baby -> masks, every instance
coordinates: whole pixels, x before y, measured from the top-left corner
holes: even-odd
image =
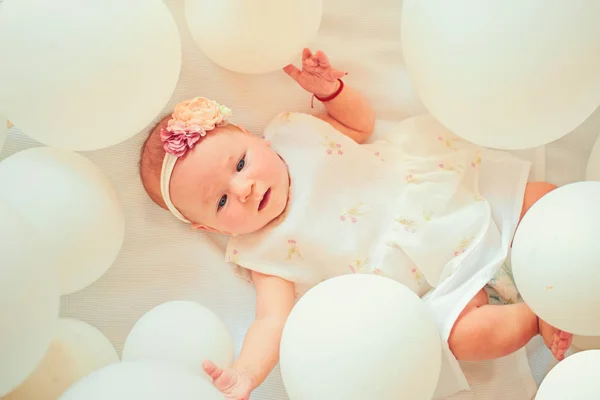
[[[313,116],[299,113],[282,113],[269,124],[261,138],[230,122],[231,109],[202,97],[183,102],[153,130],[142,148],[140,171],[144,187],[153,201],[195,229],[231,234],[226,259],[253,282],[257,292],[256,319],[249,328],[240,355],[232,368],[222,368],[207,360],[203,365],[216,387],[230,399],[248,399],[252,391],[261,384],[278,361],[281,332],[297,296],[323,280],[346,273],[374,273],[400,281],[422,297],[438,323],[445,348],[444,368],[455,377],[455,391],[469,388],[456,360],[482,360],[503,357],[523,347],[534,336],[540,334],[557,359],[563,359],[573,336],[558,330],[538,318],[526,304],[490,305],[483,289],[506,259],[515,228],[527,209],[555,186],[545,183],[527,183],[529,164],[506,153],[479,148],[452,135],[428,115],[405,120],[383,141],[365,144],[374,130],[375,113],[363,96],[340,80],[346,74],[333,68],[325,54],[304,49],[301,70],[289,64],[284,71],[325,106],[327,112]]]

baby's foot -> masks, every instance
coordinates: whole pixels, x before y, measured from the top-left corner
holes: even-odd
[[[550,325],[541,319],[538,319],[539,332],[543,339],[546,345],[551,351],[553,355],[558,361],[562,361],[564,359],[566,351],[570,348],[572,342],[573,336],[572,334],[562,331]]]

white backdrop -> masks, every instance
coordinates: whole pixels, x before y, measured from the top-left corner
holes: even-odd
[[[232,333],[238,352],[245,332],[254,317],[254,288],[234,278],[223,262],[224,237],[203,235],[180,223],[167,212],[154,205],[145,195],[138,176],[139,149],[153,123],[140,134],[125,142],[104,150],[82,153],[96,163],[114,183],[125,210],[126,220],[126,237],[121,254],[110,270],[92,286],[62,299],[62,315],[78,318],[100,329],[113,343],[120,354],[125,339],[137,319],[154,306],[169,300],[196,300],[213,309],[224,321]],[[400,44],[400,26],[401,0],[325,0],[324,18],[319,36],[312,47],[328,53],[335,67],[349,71],[346,82],[362,91],[372,101],[380,120],[379,129],[425,110],[413,92],[403,65]],[[310,111],[310,97],[282,72],[259,76],[239,75],[221,69],[210,62],[195,46],[187,29],[183,15],[183,0],[166,0],[179,25],[183,43],[183,66],[179,84],[165,113],[156,117],[157,122],[179,101],[195,96],[210,97],[232,108],[235,114],[235,120],[254,132],[260,132],[268,120],[280,111]],[[532,179],[545,179],[558,184],[583,179],[587,157],[600,128],[600,112],[596,112],[583,126],[569,136],[543,148],[521,153],[535,161]],[[525,352],[520,352],[504,359],[482,363],[467,363],[463,366],[475,391],[451,397],[455,399],[532,399],[534,387]],[[276,369],[262,387],[255,391],[252,399],[277,400],[287,398]],[[26,148],[40,145],[26,137],[15,127],[9,131],[8,140],[0,159]],[[530,362],[534,364],[538,382],[547,369],[549,356],[537,343],[531,346]]]

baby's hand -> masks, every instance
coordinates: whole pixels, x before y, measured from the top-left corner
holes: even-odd
[[[221,369],[212,362],[210,361],[204,361],[202,365],[204,370],[213,380],[213,384],[218,390],[224,394],[227,400],[249,400],[250,395],[253,388],[252,379],[248,374],[244,374],[232,368]]]
[[[326,97],[332,94],[337,90],[338,80],[347,74],[344,72],[335,70],[331,66],[327,55],[321,51],[317,51],[314,56],[309,49],[305,47],[302,57],[302,71],[291,64],[284,67],[284,71],[302,87],[309,92],[320,97]]]

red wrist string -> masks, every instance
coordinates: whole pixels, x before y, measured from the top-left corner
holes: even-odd
[[[332,100],[336,98],[342,91],[344,87],[344,82],[340,79],[338,79],[338,80],[340,84],[337,90],[332,94],[326,97],[320,97],[315,94],[313,94],[311,101],[311,108],[314,108],[314,100],[316,97],[319,101],[323,102],[327,102]]]

